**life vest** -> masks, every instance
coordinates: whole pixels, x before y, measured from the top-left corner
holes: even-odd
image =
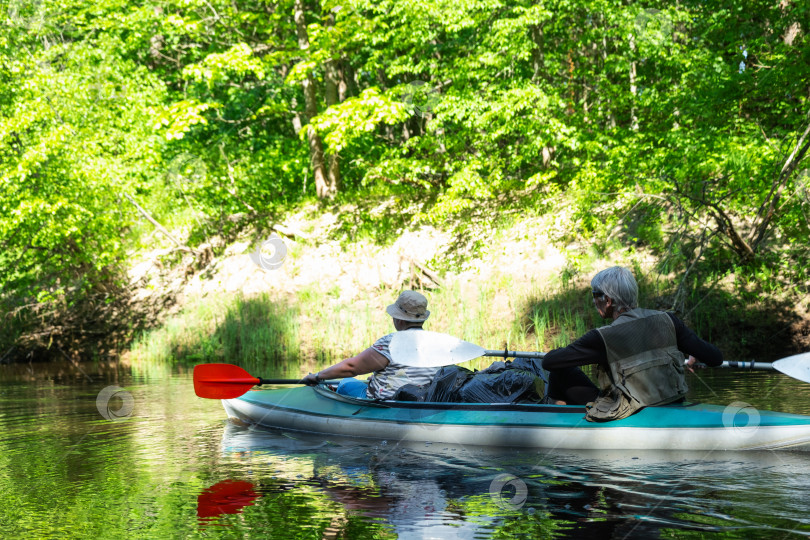
[[[605,344],[607,353],[608,369],[598,368],[599,395],[595,401],[588,404],[586,418],[590,421],[606,421],[624,418],[647,406],[661,405],[679,400],[685,396],[688,390],[684,374],[684,355],[678,350],[674,324],[669,316],[663,312],[636,308],[622,314],[609,326],[597,329]]]

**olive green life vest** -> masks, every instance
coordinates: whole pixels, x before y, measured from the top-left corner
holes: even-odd
[[[674,324],[668,315],[663,312],[636,308],[620,315],[611,325],[598,329],[606,347],[609,370],[598,368],[599,395],[595,401],[588,404],[587,419],[591,421],[605,421],[626,418],[646,406],[661,405],[675,401],[685,396],[688,390],[684,375],[684,355],[678,350]]]

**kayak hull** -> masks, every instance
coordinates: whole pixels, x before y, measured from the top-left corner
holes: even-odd
[[[742,450],[791,448],[810,444],[810,416],[758,410],[740,403],[727,406],[683,404],[647,408],[626,419],[602,423],[587,422],[582,406],[507,404],[472,404],[377,402],[341,396],[324,387],[300,387],[280,390],[253,390],[235,399],[222,400],[228,417],[239,423],[263,427],[336,436],[347,436],[378,440],[417,441],[463,445],[558,449],[643,450]]]

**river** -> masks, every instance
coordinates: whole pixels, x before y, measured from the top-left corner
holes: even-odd
[[[220,402],[195,397],[189,368],[65,363],[61,364],[0,366],[0,536],[7,538],[531,538],[810,538],[810,451],[682,453],[652,452],[559,452],[476,448],[437,444],[342,440],[247,429],[227,424]],[[713,370],[690,375],[690,400],[725,404],[743,402],[761,408],[810,414],[810,386],[773,372]]]

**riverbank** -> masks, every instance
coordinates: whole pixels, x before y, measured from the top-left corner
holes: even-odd
[[[288,216],[257,240],[244,236],[229,244],[201,270],[190,275],[176,291],[174,305],[164,313],[161,325],[139,335],[125,356],[129,360],[187,363],[224,361],[249,366],[276,366],[278,370],[311,371],[359,351],[392,328],[384,309],[405,287],[422,290],[428,297],[432,314],[425,328],[445,332],[492,349],[545,350],[566,344],[589,328],[603,324],[592,307],[588,283],[595,271],[617,263],[633,268],[640,282],[640,304],[657,309],[673,309],[681,276],[657,271],[655,257],[634,246],[613,245],[608,249],[581,244],[559,245],[559,221],[550,217],[525,214],[467,224],[465,238],[453,234],[453,228],[425,224],[403,229],[385,242],[336,234],[342,225],[342,215],[312,205]],[[801,347],[802,327],[809,327],[799,312],[775,311],[770,318],[760,316],[776,304],[762,301],[741,312],[737,307],[742,292],[750,297],[751,287],[738,291],[739,281],[733,275],[716,284],[691,291],[687,312],[679,313],[701,336],[718,344],[731,359],[773,360]],[[133,265],[132,280],[140,282],[141,302],[148,302],[150,294],[160,294],[162,275],[144,261]],[[779,344],[767,341],[772,335],[785,337]]]
[[[432,314],[426,327],[494,348],[543,349],[554,335],[573,334],[562,310],[543,307],[535,315],[531,301],[552,291],[574,288],[570,257],[548,242],[546,221],[536,216],[512,221],[511,226],[492,231],[489,244],[479,248],[475,257],[458,260],[459,246],[450,233],[428,225],[406,230],[385,246],[366,240],[334,239],[332,228],[341,217],[307,208],[275,227],[271,234],[282,243],[286,254],[278,266],[262,268],[255,251],[262,243],[242,239],[230,245],[202,271],[194,275],[177,295],[178,303],[161,327],[143,334],[136,340],[128,357],[172,361],[216,361],[280,363],[292,357],[313,368],[367,347],[374,339],[392,330],[385,308],[405,287],[422,290],[428,297]],[[156,282],[141,288],[157,292],[160,285]],[[131,277],[143,281],[149,272]],[[145,264],[135,265],[143,273]],[[269,261],[275,254],[264,253]],[[484,225],[477,232],[485,235]]]

